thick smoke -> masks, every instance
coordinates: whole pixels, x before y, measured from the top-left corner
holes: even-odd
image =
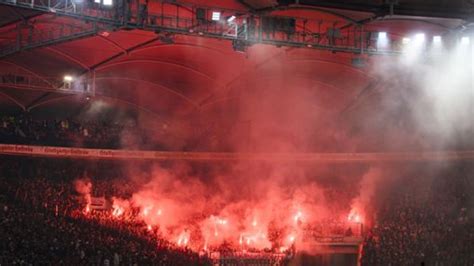
[[[84,179],[78,179],[74,181],[74,186],[77,193],[81,196],[81,200],[86,203],[85,212],[90,212],[91,208],[91,204],[92,200],[91,195],[92,189],[92,185],[91,180],[87,178],[82,178]]]
[[[359,109],[355,109],[357,115],[353,115],[355,127],[359,130],[358,138],[366,137],[376,141],[375,145],[367,141],[362,141],[359,149],[364,149],[391,150],[451,150],[472,148],[474,143],[472,137],[474,126],[472,118],[474,110],[473,63],[471,46],[464,44],[456,44],[448,48],[439,46],[426,49],[419,44],[413,43],[406,46],[403,56],[390,58],[380,58],[374,64],[373,71],[380,81],[375,90],[374,97],[367,99]]]
[[[285,250],[296,244],[301,250],[310,242],[303,232],[310,226],[328,224],[321,230],[328,230],[336,224],[344,224],[349,227],[363,221],[348,221],[352,196],[338,195],[338,201],[331,201],[332,185],[319,184],[317,179],[311,181],[305,170],[283,165],[260,166],[253,164],[228,167],[225,171],[215,172],[210,171],[206,176],[194,175],[181,165],[177,167],[166,168],[155,166],[148,176],[135,176],[135,179],[147,180],[129,199],[113,198],[113,214],[120,220],[134,209],[138,210],[138,217],[151,229],[156,228],[161,236],[180,246],[187,246],[197,250],[216,248],[224,244],[243,249],[266,249],[275,248]]]
[[[376,193],[377,186],[383,182],[383,170],[379,167],[374,166],[369,169],[363,176],[359,184],[358,191],[359,191],[358,196],[353,199],[351,205],[351,212],[349,215],[349,219],[361,219],[366,221],[370,221],[367,216],[373,211],[372,203],[377,200]]]
[[[372,73],[379,81],[374,94],[350,112],[345,119],[339,120],[339,115],[346,105],[335,99],[320,82],[316,85],[306,77],[317,69],[311,69],[298,76],[304,67],[293,68],[285,61],[288,56],[271,61],[263,67],[255,69],[255,73],[230,86],[228,98],[235,99],[189,115],[188,119],[197,124],[172,124],[168,131],[177,133],[173,138],[188,141],[171,148],[212,151],[282,152],[365,151],[426,150],[450,148],[469,143],[468,133],[472,131],[472,78],[470,57],[465,57],[462,46],[436,53],[419,55],[414,48],[400,58],[384,58],[374,64]],[[150,228],[156,228],[159,234],[178,245],[200,250],[227,244],[247,249],[281,248],[286,249],[295,244],[301,248],[307,243],[303,231],[309,226],[324,224],[326,228],[332,223],[351,225],[369,222],[374,216],[375,202],[383,201],[383,193],[391,183],[387,179],[397,175],[397,170],[387,169],[383,165],[337,166],[311,166],[286,163],[266,164],[235,162],[225,167],[215,162],[198,171],[195,165],[175,164],[179,166],[168,167],[155,165],[148,173],[130,167],[130,178],[141,184],[130,198],[114,197],[113,214],[120,220],[133,209],[139,210],[138,216]],[[137,148],[128,134],[123,133],[123,148]],[[163,125],[157,125],[154,132],[163,132]],[[339,79],[350,78],[341,73]],[[259,53],[257,48],[249,53]]]

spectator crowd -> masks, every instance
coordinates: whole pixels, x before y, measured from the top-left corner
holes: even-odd
[[[78,202],[74,196],[75,192],[70,178],[79,173],[64,171],[65,163],[71,166],[72,162],[67,162],[51,167],[51,161],[48,162],[40,159],[14,159],[2,158],[0,165],[0,234],[3,238],[0,242],[0,265],[207,265],[211,262],[204,256],[200,256],[190,250],[183,248],[178,249],[173,245],[148,232],[144,224],[107,219],[99,212],[91,212],[86,218],[82,212]],[[103,190],[113,194],[115,189],[126,190],[128,186],[124,183],[116,183],[112,188],[106,179],[96,182],[98,190]],[[30,163],[30,170],[22,171],[18,170],[26,163]],[[106,170],[109,174],[113,174],[113,170]],[[108,169],[109,165],[101,168]],[[46,163],[50,166],[45,168]]]
[[[135,126],[122,124],[114,122],[93,120],[81,121],[71,119],[53,120],[36,119],[30,116],[24,115],[18,116],[6,116],[0,117],[0,139],[2,143],[42,145],[57,146],[65,146],[95,148],[108,148],[113,149],[120,148],[122,139],[123,133],[129,131],[134,130]]]
[[[0,265],[213,265],[218,262],[222,265],[233,265],[243,259],[252,265],[282,265],[286,258],[281,254],[275,257],[273,253],[235,253],[225,245],[218,251],[226,256],[211,256],[214,251],[197,253],[185,246],[180,246],[161,237],[157,227],[150,228],[144,222],[133,217],[138,215],[138,211],[121,218],[114,218],[110,210],[85,212],[83,197],[75,188],[74,180],[88,175],[93,183],[91,194],[104,196],[110,198],[115,195],[127,196],[132,194],[139,184],[124,178],[119,178],[123,173],[119,162],[78,161],[58,159],[24,158],[0,157],[0,234],[3,238],[0,242]]]
[[[474,183],[472,167],[464,167],[460,166],[449,170],[440,177],[433,177],[402,180],[397,184],[397,190],[391,192],[387,198],[380,202],[376,214],[376,224],[366,233],[362,257],[362,265],[434,265],[438,266],[457,265],[474,265],[474,229],[472,191]]]
[[[99,212],[90,213],[88,218],[84,217],[71,182],[78,177],[89,176],[95,177],[93,189],[108,197],[120,195],[128,198],[136,187],[129,179],[120,181],[121,170],[120,163],[62,160],[32,158],[0,157],[0,248],[0,265],[210,265],[213,260],[185,248],[180,248],[150,233],[144,223],[108,219]],[[474,198],[472,194],[474,187],[472,166],[466,162],[448,166],[437,172],[414,178],[400,178],[390,186],[392,190],[373,201],[373,224],[366,229],[361,258],[361,265],[474,265]],[[0,143],[4,143],[101,148],[120,148],[122,134],[129,126],[104,122],[81,122],[70,120],[39,120],[26,117],[0,117]],[[323,236],[329,222],[323,226],[316,225],[310,230]],[[351,235],[356,232],[347,232],[342,226],[334,225],[332,230],[342,234]]]

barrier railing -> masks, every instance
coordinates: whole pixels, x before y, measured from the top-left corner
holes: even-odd
[[[445,161],[474,160],[474,151],[449,151],[427,152],[408,152],[386,153],[241,153],[219,152],[203,152],[157,151],[123,150],[99,149],[77,148],[44,146],[0,144],[0,154],[12,155],[79,158],[92,159],[129,159],[152,160],[177,160],[200,161],[291,161],[314,162],[328,162],[332,163],[343,162],[374,162],[381,161],[386,162],[409,161]]]

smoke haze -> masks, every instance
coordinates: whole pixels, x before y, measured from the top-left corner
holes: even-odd
[[[299,56],[286,50],[282,55],[274,53],[275,58],[241,81],[229,85],[227,100],[211,106],[199,113],[170,115],[191,120],[196,123],[147,124],[148,130],[161,133],[151,139],[168,140],[171,132],[186,139],[185,144],[174,142],[181,149],[216,151],[280,152],[371,151],[387,152],[404,150],[421,151],[472,147],[473,112],[472,69],[471,60],[462,46],[422,56],[413,52],[414,48],[410,48],[406,55],[396,58],[373,59],[371,70],[365,70],[373,80],[364,97],[357,97],[357,93],[337,91],[334,81],[351,80],[338,83],[343,91],[360,84],[352,71],[345,71],[331,81],[323,75],[335,77],[329,70],[320,69],[322,80],[312,81],[307,77],[313,74],[304,62],[291,67],[288,63]],[[151,170],[142,171],[135,167],[129,167],[129,178],[140,184],[130,198],[114,198],[114,215],[120,217],[133,207],[139,209],[139,216],[148,225],[158,229],[160,234],[172,242],[198,250],[229,243],[235,246],[260,249],[276,247],[288,248],[294,243],[303,248],[307,242],[302,233],[306,225],[338,223],[353,224],[361,222],[371,224],[376,217],[376,208],[385,198],[384,193],[392,193],[407,175],[420,173],[437,175],[430,164],[418,169],[419,165],[315,165],[288,163],[266,164],[235,162],[202,166],[180,163],[169,165],[154,165]],[[132,134],[124,132],[122,145],[135,148]],[[422,180],[422,186],[430,187],[432,180]],[[188,131],[193,133],[185,136],[180,134]],[[170,147],[169,143],[163,143],[163,147]]]

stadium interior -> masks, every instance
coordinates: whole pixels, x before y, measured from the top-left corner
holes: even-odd
[[[133,0],[0,0],[0,236],[0,265],[386,265],[474,265],[474,75],[474,0]]]

